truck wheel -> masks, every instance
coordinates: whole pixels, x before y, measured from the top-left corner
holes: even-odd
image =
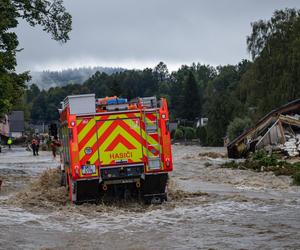
[[[151,204],[161,204],[163,201],[161,197],[160,196],[156,196],[151,199]]]
[[[144,202],[146,205],[157,204],[161,204],[165,201],[167,200],[166,197],[166,195],[154,195],[152,196],[144,197]]]

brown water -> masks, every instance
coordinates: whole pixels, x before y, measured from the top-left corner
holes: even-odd
[[[134,202],[109,205],[102,204],[98,205],[86,204],[78,207],[68,203],[64,189],[59,186],[56,168],[59,162],[52,160],[50,153],[42,152],[38,158],[21,148],[15,149],[0,154],[0,176],[5,180],[0,195],[0,249],[7,249],[259,249],[300,249],[300,189],[290,185],[291,180],[287,177],[277,177],[269,173],[259,173],[243,170],[220,169],[219,165],[228,159],[224,158],[209,158],[225,154],[224,148],[203,148],[195,146],[186,146],[174,145],[173,149],[175,170],[172,174],[169,187],[170,197],[169,201],[161,205],[146,206]],[[203,154],[207,152],[214,152],[214,154]]]

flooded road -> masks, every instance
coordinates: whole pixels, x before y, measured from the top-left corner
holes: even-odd
[[[64,190],[55,186],[40,192],[39,186],[31,186],[30,181],[38,178],[42,172],[50,168],[56,168],[59,163],[51,158],[50,153],[42,152],[40,156],[34,157],[22,148],[14,149],[0,154],[0,175],[4,181],[0,195],[0,249],[7,249],[193,249],[300,249],[300,187],[290,186],[290,177],[277,177],[269,173],[258,173],[245,170],[235,170],[220,168],[220,164],[227,160],[226,158],[212,158],[205,156],[207,152],[214,152],[221,155],[225,153],[224,148],[203,148],[196,146],[188,146],[174,145],[173,150],[175,169],[171,175],[169,188],[170,200],[162,205],[146,206],[134,202],[125,204],[107,205],[85,204],[81,206],[75,206],[65,201]],[[44,175],[40,185],[48,186],[54,175]],[[42,196],[48,196],[45,200]]]

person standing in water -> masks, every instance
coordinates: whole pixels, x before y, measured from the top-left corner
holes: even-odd
[[[38,155],[37,154],[37,141],[34,137],[31,142],[31,146],[33,153],[34,156]]]
[[[8,144],[9,149],[11,149],[12,141],[11,137],[9,137],[7,141],[7,146]]]
[[[51,147],[53,158],[57,158],[56,157],[57,148],[61,146],[61,144],[59,142],[57,137],[53,137],[55,138],[52,140],[50,147],[51,145]]]
[[[40,155],[39,154],[40,140],[39,137],[36,137],[36,155]]]

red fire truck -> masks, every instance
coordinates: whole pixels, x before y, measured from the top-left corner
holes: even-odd
[[[165,98],[158,100],[154,97],[137,98],[130,101],[124,98],[110,97],[96,99],[94,94],[68,96],[64,99],[60,113],[60,135],[63,147],[61,157],[62,181],[68,187],[70,200],[75,203],[94,201],[108,197],[115,196],[119,197],[138,196],[148,203],[159,203],[167,199],[166,187],[168,178],[168,172],[172,171],[173,166],[172,159],[169,126],[169,117],[167,105]]]

